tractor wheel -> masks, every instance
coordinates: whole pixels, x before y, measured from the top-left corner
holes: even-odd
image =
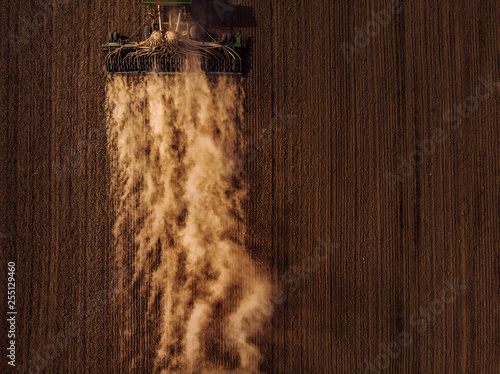
[[[114,42],[118,42],[118,33],[115,31],[113,34],[113,40]]]
[[[199,41],[203,41],[205,36],[203,31],[199,26],[195,25],[190,28],[189,34],[191,39]]]
[[[147,39],[151,36],[152,32],[152,26],[145,26],[144,31],[144,35],[145,39]]]
[[[111,33],[113,32],[109,33],[109,42],[113,42],[113,33]]]

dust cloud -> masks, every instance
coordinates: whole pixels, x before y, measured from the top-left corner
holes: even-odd
[[[128,271],[132,273],[131,282],[122,282],[117,295],[123,313],[121,350],[125,358],[132,347],[154,350],[154,373],[219,373],[224,372],[257,373],[262,356],[256,343],[264,334],[272,312],[271,287],[267,276],[248,255],[245,246],[246,232],[242,205],[247,194],[242,165],[236,150],[241,136],[238,129],[243,117],[243,93],[234,77],[208,77],[200,71],[173,75],[151,75],[139,77],[113,76],[109,78],[107,88],[108,134],[112,176],[111,180],[115,219],[114,230],[117,277],[123,279]],[[137,369],[140,352],[129,358],[130,370]]]

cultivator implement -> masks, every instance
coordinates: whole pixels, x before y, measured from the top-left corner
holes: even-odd
[[[146,26],[144,30],[145,41],[139,42],[134,42],[115,33],[110,34],[109,41],[103,48],[105,55],[105,68],[108,73],[134,74],[143,73],[161,73],[172,74],[199,70],[211,74],[242,74],[242,61],[243,45],[240,31],[234,36],[225,32],[220,39],[216,39],[190,18],[185,5],[191,5],[191,0],[179,1],[153,1],[143,0],[143,4],[148,4],[151,25]]]
[[[106,72],[111,73],[177,73],[200,69],[207,73],[232,74],[242,73],[241,44],[226,45],[206,42],[197,42],[190,40],[170,42],[164,39],[154,45],[150,40],[154,38],[164,38],[160,32],[153,32],[149,39],[141,43],[132,42],[124,43],[110,43],[105,46],[106,58]],[[237,35],[236,39],[241,38]]]

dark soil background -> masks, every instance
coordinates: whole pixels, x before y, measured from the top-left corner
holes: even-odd
[[[500,82],[499,53],[500,9],[496,1],[402,0],[394,6],[380,0],[280,0],[260,1],[240,0],[233,10],[211,0],[197,6],[196,15],[204,14],[204,25],[241,29],[249,45],[247,72],[244,78],[246,118],[242,132],[250,144],[245,153],[250,191],[248,203],[248,246],[254,258],[269,271],[276,285],[285,290],[285,301],[277,300],[269,338],[263,346],[263,373],[499,373],[500,363],[500,225],[499,92],[496,83],[477,91],[484,81]],[[141,25],[144,13],[138,1],[110,1],[42,0],[38,2],[3,2],[0,23],[2,39],[0,81],[1,99],[0,178],[0,285],[6,301],[7,262],[16,261],[17,310],[16,367],[36,365],[46,373],[123,373],[118,357],[120,333],[109,298],[113,251],[111,225],[110,178],[103,121],[106,79],[100,45],[106,42],[108,32],[116,30],[129,35]],[[1,373],[17,372],[7,366],[6,302],[1,301]],[[316,261],[316,248],[326,240],[339,245]],[[414,142],[425,141],[413,164],[405,165],[419,147]],[[442,289],[455,280],[459,286],[455,295]],[[388,184],[387,172],[400,175],[399,180]],[[384,9],[395,10],[386,19],[380,14]],[[291,273],[297,267],[306,264],[307,271]],[[149,373],[148,362],[136,372]],[[343,52],[354,51],[349,62]]]

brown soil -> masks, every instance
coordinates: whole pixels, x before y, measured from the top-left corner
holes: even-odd
[[[240,27],[249,40],[249,69],[242,82],[246,90],[244,136],[256,140],[246,157],[250,195],[248,203],[248,245],[253,257],[269,270],[275,283],[285,287],[286,302],[277,304],[264,351],[263,371],[269,373],[357,373],[367,370],[367,363],[391,373],[497,373],[500,366],[500,222],[499,97],[496,85],[476,103],[470,99],[464,106],[463,120],[446,121],[444,115],[458,116],[464,100],[475,93],[483,78],[500,82],[498,22],[500,11],[495,1],[465,2],[423,0],[408,2],[364,43],[358,39],[357,50],[349,64],[342,51],[343,42],[354,46],[356,27],[363,31],[375,12],[388,8],[386,1],[241,0],[242,6],[226,13],[225,25]],[[39,361],[47,373],[121,373],[117,352],[120,332],[106,297],[112,273],[112,221],[109,194],[110,173],[103,126],[106,77],[103,71],[100,45],[106,41],[108,32],[117,29],[129,34],[141,25],[139,1],[84,1],[56,0],[44,11],[42,2],[5,2],[0,17],[0,27],[4,42],[1,52],[1,144],[0,284],[6,285],[7,261],[17,263],[17,366]],[[305,277],[291,276],[301,284],[284,284],[282,276],[314,254],[320,240],[340,244]],[[417,148],[415,140],[430,140],[421,160],[390,188],[385,173],[397,174],[401,155],[406,161]],[[442,288],[456,279],[464,288],[442,304]],[[2,323],[0,346],[6,352],[6,323]],[[26,37],[15,50],[10,33]],[[3,353],[0,372],[10,372]],[[136,372],[149,373],[148,359]],[[24,21],[35,27],[23,35]],[[1,307],[2,321],[7,311]]]

